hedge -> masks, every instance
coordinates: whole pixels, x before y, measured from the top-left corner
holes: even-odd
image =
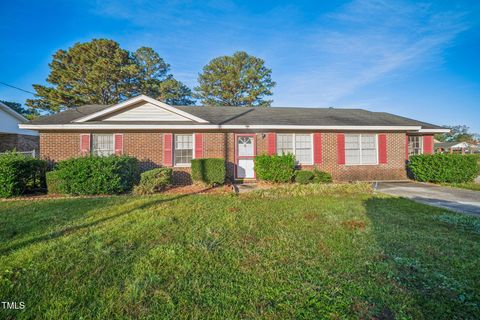
[[[318,170],[318,169],[313,170],[314,176],[312,180],[313,183],[331,183],[332,181],[332,177],[330,173]]]
[[[467,154],[469,155],[465,155],[465,156],[473,158],[477,163],[478,171],[478,175],[480,175],[480,154]]]
[[[50,171],[46,173],[46,183],[47,189],[49,194],[64,194],[62,180],[59,176],[59,171]]]
[[[200,182],[205,183],[209,185],[221,185],[225,183],[226,173],[225,161],[223,159],[213,158],[201,158],[197,159],[191,159],[191,174],[193,182]]]
[[[302,171],[297,171],[295,175],[295,182],[302,184],[306,184],[311,183],[314,177],[314,173],[312,171],[308,170],[300,170]]]
[[[149,170],[142,173],[139,184],[134,187],[134,194],[151,194],[165,190],[166,187],[172,184],[172,168],[157,168],[155,169]]]
[[[127,156],[110,156],[106,157],[96,156],[89,156],[87,157],[73,158],[59,162],[57,166],[58,177],[61,181],[61,188],[63,193],[74,195],[116,194],[132,191],[133,186],[139,181],[139,176],[138,159]]]
[[[9,197],[18,196],[45,188],[45,177],[46,163],[45,161],[23,155],[13,151],[0,155],[0,197]]]
[[[411,156],[407,167],[409,175],[416,180],[426,182],[441,182],[456,183],[469,182],[474,180],[478,173],[477,163],[475,158],[459,154],[431,154],[429,155],[419,155]]]
[[[256,175],[259,180],[274,182],[291,182],[295,174],[295,168],[296,164],[294,155],[290,154],[286,154],[284,155],[262,155],[255,157],[254,167]]]
[[[313,171],[307,170],[301,170],[296,172],[295,177],[295,182],[302,184],[315,183],[328,183],[332,182],[332,177],[329,173],[315,169]]]

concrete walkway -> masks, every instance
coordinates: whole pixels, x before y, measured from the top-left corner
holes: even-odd
[[[480,215],[480,191],[474,191],[433,185],[413,182],[379,182],[374,184],[376,191],[392,195],[405,197],[415,201],[463,213],[475,215]]]
[[[250,183],[246,184],[235,184],[233,185],[234,191],[236,194],[240,194],[248,192],[255,190],[259,189],[258,188],[257,184],[253,183]]]

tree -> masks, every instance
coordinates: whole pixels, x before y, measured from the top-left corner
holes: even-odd
[[[186,106],[195,104],[195,102],[192,98],[192,90],[182,83],[171,77],[160,83],[159,90],[157,97],[160,100],[172,105],[181,105]]]
[[[443,126],[446,128],[450,129],[450,133],[439,134],[435,135],[435,139],[440,140],[438,141],[453,142],[470,142],[475,140],[475,134],[471,133],[469,133],[469,127],[465,125],[459,125],[455,126]]]
[[[174,77],[169,74],[169,65],[163,61],[153,49],[144,47],[140,48],[133,53],[121,48],[116,41],[104,39],[94,39],[89,42],[76,44],[67,50],[59,50],[54,54],[53,59],[49,66],[51,70],[47,82],[52,86],[34,85],[36,92],[36,99],[28,99],[26,104],[34,108],[53,112],[85,104],[102,104],[106,105],[113,104],[143,93],[156,98],[161,95],[161,83]],[[186,99],[185,94],[190,94],[189,89],[170,93],[176,99]]]
[[[203,69],[203,73],[199,74],[198,80],[199,84],[195,89],[198,97],[203,104],[217,106],[270,106],[273,100],[265,100],[265,97],[273,95],[271,89],[275,86],[275,82],[271,78],[271,69],[266,68],[263,60],[259,58],[249,55],[245,52],[237,52],[230,56],[224,56],[218,57],[210,61]]]
[[[26,108],[19,103],[15,102],[7,101],[0,100],[0,102],[6,105],[10,108],[23,116],[28,119],[33,119],[39,115],[37,110],[30,108]]]
[[[137,91],[142,93],[174,105],[191,105],[195,102],[192,98],[192,92],[188,87],[179,81],[175,80],[169,72],[170,65],[165,62],[152,48],[142,47],[135,51],[132,55],[134,61],[139,70],[138,85]]]

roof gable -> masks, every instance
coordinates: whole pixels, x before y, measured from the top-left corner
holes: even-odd
[[[181,110],[162,102],[146,96],[142,95],[104,109],[99,111],[77,119],[72,122],[81,123],[100,120],[103,121],[194,121],[200,123],[208,123],[208,121]]]

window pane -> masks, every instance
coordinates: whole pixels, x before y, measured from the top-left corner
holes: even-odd
[[[357,150],[353,149],[348,149],[350,150],[345,150],[345,158],[346,164],[360,164],[360,151],[358,148]]]
[[[360,135],[352,134],[348,134],[346,135],[345,136],[345,158],[346,164],[360,164]]]
[[[277,137],[277,154],[280,155],[289,153],[293,153],[293,134],[278,134]]]
[[[106,156],[113,155],[114,153],[114,143],[113,134],[93,134],[92,137],[92,154],[100,156]]]
[[[422,146],[422,137],[420,136],[409,136],[408,139],[408,147],[409,155],[414,155],[421,154],[423,153]]]
[[[193,135],[189,134],[185,135],[175,135],[174,161],[175,165],[183,165],[190,164],[193,154]]]
[[[296,134],[295,137],[295,156],[298,163],[303,164],[311,164],[312,162],[312,146],[311,135],[309,134]]]
[[[363,164],[376,164],[377,162],[376,141],[375,142],[376,136],[374,135],[361,135],[361,142],[362,148],[361,153],[362,157],[361,162]]]

